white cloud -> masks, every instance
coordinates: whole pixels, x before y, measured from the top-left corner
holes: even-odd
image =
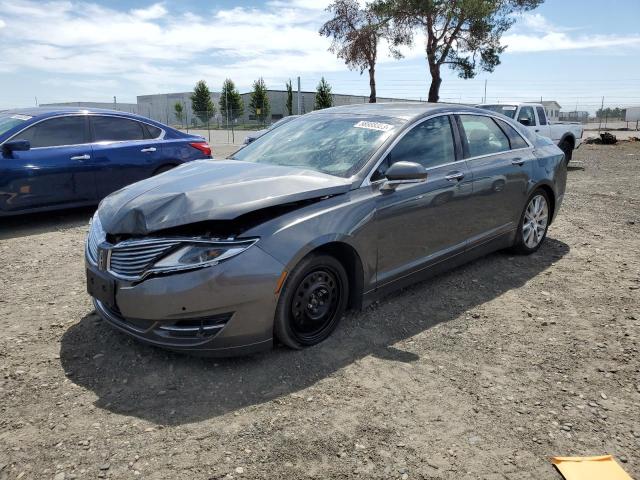
[[[238,7],[196,12],[175,12],[169,2],[158,2],[141,9],[120,10],[84,0],[0,0],[0,45],[4,46],[0,60],[0,72],[36,72],[32,78],[50,78],[48,83],[40,82],[51,90],[70,92],[79,98],[102,89],[105,95],[124,91],[130,95],[190,89],[197,80],[205,79],[213,89],[218,89],[226,77],[232,78],[241,89],[249,88],[254,79],[262,76],[270,87],[282,88],[286,79],[298,75],[310,77],[345,71],[344,63],[327,50],[330,42],[317,33],[328,14],[325,10],[331,0],[268,0],[260,7]],[[510,53],[612,46],[640,46],[640,35],[581,35],[570,29],[554,25],[538,13],[520,16],[517,25],[503,37]],[[423,41],[417,38],[415,47],[403,49],[408,59],[424,58]],[[382,45],[380,63],[393,62]],[[66,79],[77,77],[80,72],[82,81],[71,88]],[[0,76],[1,87],[9,75]]]
[[[190,87],[197,79],[204,78],[215,88],[227,77],[231,77],[240,85],[248,86],[259,76],[281,80],[298,74],[344,70],[344,65],[328,51],[329,41],[316,32],[323,21],[324,9],[329,2],[316,0],[272,1],[259,8],[238,7],[210,12],[171,14],[162,2],[143,9],[122,11],[88,2],[51,1],[44,3],[32,0],[0,0],[0,10],[8,21],[6,27],[0,33],[0,43],[5,45],[1,68],[31,69],[58,74],[73,74],[81,71],[88,77],[109,77],[139,84],[130,88],[140,93]]]
[[[166,15],[167,11],[165,7],[161,4],[152,4],[149,8],[143,9],[136,9],[132,10],[132,14],[136,17],[145,20],[156,19],[161,18]]]
[[[640,34],[624,35],[578,34],[574,32],[581,29],[573,29],[555,25],[548,21],[545,17],[538,13],[526,13],[518,17],[517,23],[502,39],[502,43],[507,46],[507,52],[513,53],[589,49],[611,47],[640,47]]]

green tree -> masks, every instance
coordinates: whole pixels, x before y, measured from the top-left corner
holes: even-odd
[[[596,112],[596,118],[602,118],[615,119],[624,118],[626,114],[626,110],[619,107],[612,108],[608,107],[603,109],[598,109]]]
[[[333,99],[331,91],[331,87],[327,81],[322,76],[321,80],[317,86],[315,97],[315,102],[314,109],[318,110],[331,107],[333,104]]]
[[[293,115],[293,96],[292,83],[290,79],[289,80],[286,84],[287,98],[286,102],[286,106],[288,113],[288,115]]]
[[[320,35],[332,38],[332,43],[329,50],[345,61],[348,68],[352,70],[359,70],[361,76],[366,69],[369,75],[370,94],[369,103],[376,103],[376,91],[375,70],[380,40],[389,37],[390,33],[388,12],[383,9],[376,10],[370,5],[361,6],[358,0],[336,0],[327,7],[327,11],[333,14],[333,18],[327,21],[319,31]],[[399,50],[391,43],[391,52],[394,57],[401,58]]]
[[[458,72],[459,77],[466,79],[473,78],[479,70],[492,72],[500,62],[500,54],[507,48],[501,44],[501,36],[512,26],[516,19],[516,14],[531,10],[542,4],[545,0],[376,0],[372,8],[380,15],[392,17],[393,25],[392,45],[412,44],[415,34],[425,35],[426,56],[431,79],[428,98],[430,102],[437,102],[442,81],[441,68],[445,65]]]
[[[191,96],[192,108],[193,112],[201,122],[206,123],[212,118],[215,113],[215,109],[208,86],[204,80],[200,80],[196,84],[193,92]]]
[[[224,120],[227,121],[227,109],[228,111],[228,120],[233,121],[243,116],[244,112],[244,104],[241,96],[234,83],[231,79],[226,79],[223,84],[219,103],[220,113]]]
[[[184,113],[183,106],[181,102],[176,102],[174,105],[174,114],[176,118],[177,121],[182,125],[184,117]]]
[[[253,83],[253,89],[250,96],[250,101],[249,105],[251,113],[263,124],[268,117],[270,112],[270,106],[267,92],[267,88],[263,79],[260,78]]]

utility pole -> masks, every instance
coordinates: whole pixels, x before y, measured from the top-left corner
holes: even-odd
[[[301,115],[301,80],[299,75],[297,78],[298,91],[297,100],[297,111],[298,115]]]
[[[113,97],[114,109],[115,110],[117,110],[117,102],[115,94]]]
[[[487,99],[487,79],[485,79],[484,90],[484,94],[483,103],[486,103]]]
[[[38,99],[36,95],[35,98],[35,104],[37,108],[39,106],[38,101]]]
[[[602,124],[602,118],[604,103],[604,97],[603,95],[601,106],[599,118],[599,124],[598,135],[600,135],[601,128]]]
[[[228,142],[229,144],[229,115],[228,96],[228,88],[225,88],[225,100],[226,126],[227,130]]]

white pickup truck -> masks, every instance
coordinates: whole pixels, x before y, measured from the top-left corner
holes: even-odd
[[[541,136],[547,137],[554,141],[564,153],[567,162],[571,161],[573,150],[579,147],[582,141],[583,129],[579,123],[567,122],[552,122],[548,121],[543,105],[538,103],[520,102],[512,102],[514,103],[496,104],[481,104],[476,106],[480,108],[503,114],[515,120]]]

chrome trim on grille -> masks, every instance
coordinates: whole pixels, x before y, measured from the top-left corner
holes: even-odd
[[[139,280],[144,274],[155,262],[159,258],[165,254],[174,247],[183,243],[186,239],[159,239],[157,240],[130,240],[122,242],[112,247],[108,271],[115,276],[127,280]]]

